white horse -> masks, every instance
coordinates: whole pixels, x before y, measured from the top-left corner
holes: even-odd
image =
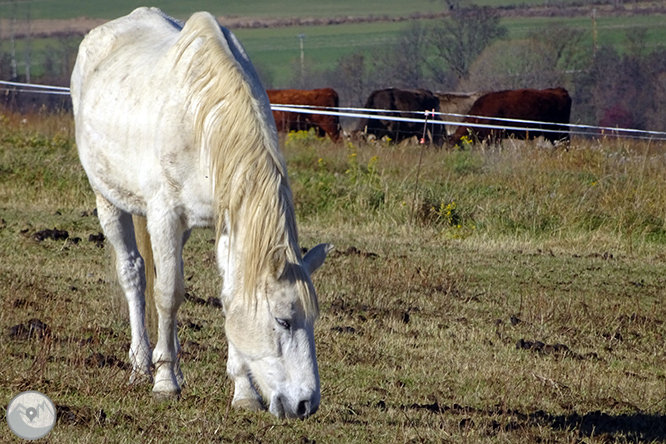
[[[71,87],[79,157],[96,194],[98,217],[105,233],[115,251],[118,277],[129,305],[132,340],[129,354],[133,367],[131,381],[151,376],[150,346],[145,324],[146,267],[137,247],[146,227],[151,241],[155,275],[154,294],[158,317],[158,339],[151,356],[154,367],[154,393],[159,397],[179,396],[183,380],[178,361],[180,348],[176,328],[176,314],[184,295],[182,250],[192,228],[216,225],[217,264],[223,277],[222,301],[226,318],[225,326],[229,349],[227,371],[235,384],[233,406],[258,409],[267,404],[272,415],[304,418],[319,409],[320,389],[313,330],[319,307],[310,276],[323,263],[330,246],[322,243],[301,257],[285,163],[279,151],[277,133],[266,93],[247,55],[234,35],[207,13],[196,13],[184,24],[154,8],[140,8],[128,15],[92,30],[82,42],[72,76]],[[144,224],[134,223],[132,215],[145,217]]]

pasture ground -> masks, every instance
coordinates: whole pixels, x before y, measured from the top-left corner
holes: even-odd
[[[225,374],[226,354],[222,311],[213,303],[221,285],[215,271],[210,230],[196,230],[185,251],[188,298],[178,315],[186,384],[181,401],[154,403],[148,385],[128,386],[129,327],[110,266],[109,248],[99,239],[94,200],[76,155],[70,116],[19,116],[4,114],[0,129],[0,405],[4,406],[19,392],[30,389],[45,392],[57,406],[59,422],[44,442],[297,442],[301,443],[446,442],[587,442],[666,442],[665,207],[666,148],[654,143],[607,140],[575,140],[569,150],[508,141],[500,148],[468,147],[464,150],[423,150],[417,146],[331,144],[307,134],[293,134],[283,140],[297,207],[302,246],[310,247],[321,241],[334,243],[337,248],[314,278],[323,311],[315,331],[322,388],[320,412],[305,421],[280,421],[269,415],[229,410],[232,387]],[[0,426],[0,442],[17,442],[4,421]]]

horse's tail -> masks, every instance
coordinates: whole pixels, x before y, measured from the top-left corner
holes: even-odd
[[[133,215],[133,221],[136,241],[139,251],[144,261],[146,285],[145,294],[146,326],[151,343],[155,343],[157,336],[157,329],[158,319],[154,296],[154,284],[156,275],[154,261],[150,236],[147,229],[147,221],[146,217]]]

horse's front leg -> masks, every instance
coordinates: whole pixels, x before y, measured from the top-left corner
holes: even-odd
[[[248,409],[253,411],[264,410],[265,408],[261,397],[251,382],[249,371],[242,357],[231,342],[228,342],[228,351],[227,372],[234,383],[234,392],[232,404],[235,408],[241,408]],[[217,244],[217,260],[219,271],[223,278],[223,286],[221,296],[221,300],[223,304],[226,316],[227,306],[233,294],[237,291],[235,278],[236,270],[235,257],[232,255],[229,236],[224,232],[219,238]],[[229,227],[228,213],[224,216]]]
[[[153,352],[153,364],[155,368],[153,393],[158,398],[168,398],[180,396],[183,378],[179,365],[179,352],[180,347],[177,337],[177,312],[184,298],[184,286],[182,256],[183,245],[188,233],[181,226],[178,220],[173,220],[173,216],[166,214],[148,214],[148,226],[151,238],[156,269],[155,292],[155,301],[158,317],[158,339]]]
[[[236,408],[247,409],[253,411],[265,410],[262,398],[252,383],[250,377],[249,372],[242,358],[233,344],[229,342],[228,347],[227,373],[234,382],[234,393],[232,401],[232,406]]]

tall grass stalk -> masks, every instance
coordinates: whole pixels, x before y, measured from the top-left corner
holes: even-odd
[[[568,149],[544,147],[534,142],[506,141],[500,146],[472,147],[468,150],[441,151],[429,150],[424,156],[422,169],[419,165],[419,146],[356,145],[349,143],[342,146],[317,143],[304,139],[298,144],[293,138],[286,141],[285,151],[292,164],[291,174],[300,216],[325,221],[344,218],[353,219],[358,226],[364,223],[379,224],[388,230],[404,223],[446,237],[469,237],[574,243],[581,238],[610,243],[623,249],[666,242],[666,195],[660,191],[666,177],[665,145],[659,143],[608,139],[590,140],[574,140]],[[409,214],[410,208],[416,208],[414,221]]]

